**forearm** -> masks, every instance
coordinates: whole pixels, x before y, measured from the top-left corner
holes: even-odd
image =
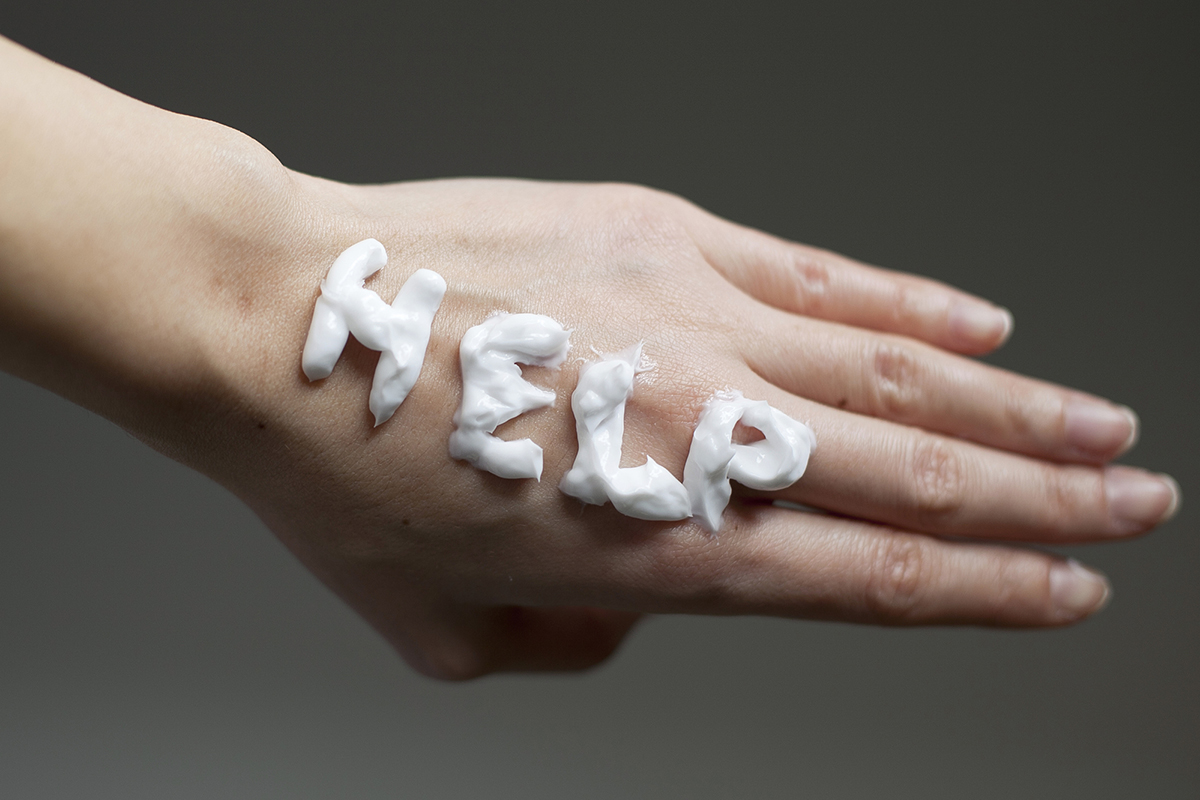
[[[166,112],[127,97],[0,38],[0,228],[0,368],[41,385],[105,415],[141,435],[151,436],[165,399],[190,395],[219,379],[221,354],[235,352],[222,334],[237,335],[236,308],[260,279],[263,265],[278,262],[281,250],[295,245],[272,235],[298,215],[289,173],[253,140],[223,126]]]

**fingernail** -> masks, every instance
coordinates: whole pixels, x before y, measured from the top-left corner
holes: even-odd
[[[1177,513],[1181,499],[1181,492],[1174,479],[1166,475],[1155,475],[1128,467],[1114,466],[1106,468],[1104,480],[1106,497],[1110,517],[1120,533],[1132,533],[1144,531],[1172,517]]]
[[[1007,340],[1013,330],[1013,317],[1007,309],[974,302],[958,302],[951,308],[948,319],[950,330],[957,336],[971,340],[997,346]]]
[[[1073,397],[1067,404],[1064,414],[1064,434],[1066,442],[1077,449],[1099,456],[1114,457],[1128,451],[1137,440],[1139,425],[1137,415],[1129,407],[1113,405],[1100,400]]]
[[[1051,599],[1060,618],[1070,620],[1079,618],[1099,610],[1108,604],[1111,593],[1107,579],[1099,573],[1085,567],[1073,558],[1064,562],[1058,562],[1051,568],[1050,579],[1050,587]]]

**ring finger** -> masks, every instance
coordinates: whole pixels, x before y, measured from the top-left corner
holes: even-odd
[[[818,443],[803,478],[789,488],[772,496],[852,516],[937,534],[1048,542],[1086,541],[1141,534],[1173,514],[1178,504],[1179,490],[1172,479],[1124,466],[1095,467],[1053,464],[881,420],[831,408],[796,397],[756,377],[757,385],[754,395],[814,428]]]

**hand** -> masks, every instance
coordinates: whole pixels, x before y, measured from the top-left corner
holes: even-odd
[[[270,309],[270,319],[252,318],[236,338],[255,343],[232,386],[257,386],[242,399],[267,428],[238,430],[228,470],[212,470],[246,499],[306,564],[368,619],[420,670],[442,677],[467,677],[498,669],[567,669],[594,664],[609,654],[641,612],[768,614],[894,624],[937,623],[1045,626],[1075,622],[1102,606],[1110,590],[1101,576],[1054,556],[992,542],[1080,543],[1138,535],[1168,516],[1177,501],[1170,481],[1125,467],[1101,466],[1132,444],[1137,424],[1131,413],[1096,398],[1016,376],[947,352],[981,353],[1003,342],[1010,324],[1006,312],[930,281],[880,271],[721,221],[675,197],[635,187],[466,180],[355,188],[298,176],[298,188],[326,251],[297,265],[254,305]],[[692,523],[648,523],[572,500],[556,488],[576,453],[569,399],[581,360],[639,342],[657,367],[640,378],[627,410],[626,464],[641,463],[648,455],[680,476],[698,410],[712,391],[733,386],[812,425],[819,441],[806,475],[787,491],[737,494],[717,538]],[[376,354],[361,348],[349,349],[329,380],[308,385],[297,362],[319,279],[342,248],[369,235],[384,242],[392,259],[371,286],[386,299],[418,268],[436,269],[449,283],[421,378],[392,421],[375,430],[365,403]],[[531,381],[558,391],[557,406],[520,417],[499,431],[504,438],[530,437],[546,449],[543,482],[502,480],[448,457],[446,447],[460,390],[457,344],[465,331],[495,309],[548,314],[572,329],[573,358],[560,371],[526,370]],[[823,515],[775,507],[766,500],[786,500],[833,512]]]
[[[74,209],[69,237],[9,198],[3,218],[20,222],[0,253],[5,367],[108,415],[162,451],[216,478],[246,501],[314,573],[362,614],[420,671],[443,678],[465,678],[496,670],[575,669],[603,661],[643,612],[777,615],[892,624],[957,623],[1035,627],[1072,623],[1102,607],[1110,591],[1103,577],[1060,558],[1009,544],[1100,542],[1144,533],[1175,511],[1179,494],[1171,479],[1105,463],[1129,447],[1137,433],[1133,414],[1096,398],[1016,376],[961,357],[998,347],[1011,327],[1005,311],[933,282],[883,271],[727,223],[669,195],[635,187],[462,180],[380,186],[348,186],[289,172],[257,144],[220,126],[179,117],[56,76],[42,92],[111,122],[89,129],[85,147],[67,137],[56,161],[81,176],[73,185],[52,184],[54,207]],[[559,371],[527,370],[529,380],[558,392],[558,405],[517,418],[497,432],[504,438],[530,437],[546,451],[542,482],[502,480],[449,457],[446,446],[460,392],[457,346],[464,332],[496,309],[550,315],[572,329],[573,357],[617,351],[641,340],[656,369],[640,377],[626,413],[626,465],[651,457],[680,477],[699,407],[714,390],[733,387],[811,425],[819,442],[803,479],[779,493],[737,492],[716,538],[693,522],[649,523],[581,504],[556,489],[576,452],[569,400],[580,363],[572,358]],[[391,420],[376,430],[366,402],[377,354],[351,342],[331,377],[312,385],[301,375],[300,356],[320,279],[343,248],[369,236],[384,242],[390,262],[368,285],[389,301],[412,271],[425,266],[443,275],[448,287],[417,386]],[[37,185],[38,169],[13,160],[8,186]],[[826,514],[779,508],[772,499],[804,504]]]

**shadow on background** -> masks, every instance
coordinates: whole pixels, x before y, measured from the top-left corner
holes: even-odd
[[[642,627],[610,666],[581,678],[494,678],[459,687],[419,679],[369,629],[302,570],[243,506],[215,485],[152,452],[107,423],[33,387],[0,375],[0,793],[14,797],[427,797],[431,798],[972,797],[1194,798],[1200,790],[1200,552],[1187,512],[1147,540],[1073,551],[1113,577],[1115,603],[1095,620],[1068,631],[1027,633],[963,630],[896,631],[765,620],[660,619]],[[373,181],[464,175],[636,181],[676,192],[734,220],[884,265],[946,280],[1012,308],[1017,334],[992,362],[1129,403],[1144,421],[1143,442],[1127,460],[1173,473],[1186,490],[1197,486],[1197,263],[1200,211],[1198,20],[1195,3],[1008,5],[990,12],[954,2],[898,8],[882,3],[586,6],[559,4],[72,3],[43,1],[0,8],[0,33],[146,102],[233,125],[260,140],[291,167],[339,180]]]

